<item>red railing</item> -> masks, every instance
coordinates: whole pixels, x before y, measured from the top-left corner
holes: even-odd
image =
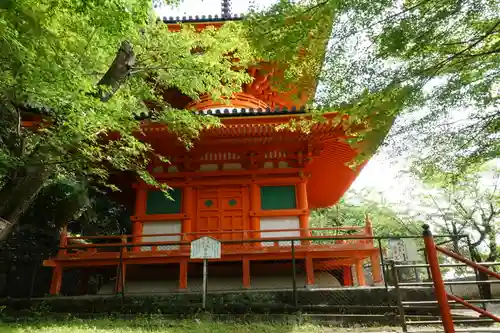
[[[438,259],[438,251],[473,268],[497,279],[500,279],[500,274],[499,274],[488,269],[487,267],[474,262],[442,247],[435,244],[433,237],[428,225],[424,225],[424,231],[423,233],[426,253],[434,285],[436,297],[441,315],[442,322],[445,333],[455,333],[455,327],[450,306],[448,301],[451,300],[456,302],[467,308],[472,310],[497,322],[500,322],[500,318],[487,311],[480,308],[454,295],[448,294],[446,291],[444,282],[442,277],[440,265]]]
[[[373,244],[371,226],[360,227],[350,226],[346,227],[326,228],[288,229],[247,230],[225,231],[216,231],[181,233],[147,234],[140,235],[139,242],[134,235],[85,236],[69,237],[65,236],[65,229],[61,235],[60,247],[61,249],[60,254],[75,251],[98,252],[98,249],[105,251],[114,247],[130,247],[134,251],[147,251],[156,252],[161,247],[171,247],[171,250],[179,250],[181,246],[189,245],[191,241],[204,236],[210,236],[219,239],[224,242],[223,247],[253,247],[258,246],[267,247],[271,246],[280,247],[285,242],[297,241],[296,245],[301,246],[308,245],[311,237],[319,241],[323,239],[327,240],[338,239],[334,244]],[[307,231],[309,237],[291,236],[265,235],[271,233],[286,233],[295,232],[299,234],[303,231]],[[170,237],[175,239],[160,241],[147,241],[153,237]]]

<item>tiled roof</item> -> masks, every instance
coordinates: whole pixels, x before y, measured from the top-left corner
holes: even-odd
[[[273,109],[269,108],[231,108],[217,109],[217,108],[198,111],[194,111],[195,114],[208,115],[219,117],[237,117],[260,116],[287,115],[306,114],[305,108],[298,108],[294,107],[290,109],[284,108],[277,108]],[[144,120],[150,118],[150,114],[143,113],[136,119]]]
[[[162,16],[160,20],[166,23],[172,24],[185,22],[190,23],[218,22],[236,20],[240,20],[243,18],[243,14],[231,14],[231,0],[220,0],[220,15],[206,15],[207,13],[199,15],[189,16]],[[193,4],[189,9],[196,9],[197,5]],[[210,12],[214,14],[212,5]]]
[[[194,112],[198,114],[203,114],[216,116],[220,117],[251,116],[270,116],[275,115],[298,114],[304,114],[305,110],[303,107],[301,108],[292,107],[291,109],[283,108],[245,108],[235,108],[213,109],[208,109]]]
[[[238,20],[242,20],[245,16],[242,14],[238,15],[238,14],[234,14],[230,16],[209,15],[193,16],[175,16],[177,17],[169,16],[170,17],[165,16],[159,19],[165,23],[170,24],[181,23],[179,22],[186,23],[193,23],[216,22],[231,21]]]

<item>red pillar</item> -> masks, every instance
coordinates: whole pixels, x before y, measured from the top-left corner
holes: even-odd
[[[351,286],[353,285],[351,267],[349,266],[343,266],[343,285],[346,286]]]
[[[186,259],[187,260],[182,260],[180,263],[179,282],[179,289],[182,290],[186,290],[188,286],[188,260]]]
[[[61,230],[60,235],[59,244],[59,248],[58,253],[56,259],[56,263],[52,273],[51,286],[49,291],[50,295],[59,295],[62,283],[63,268],[57,260],[58,259],[63,256],[67,253],[66,247],[68,246],[67,233],[67,225],[64,225]]]
[[[260,196],[260,187],[255,183],[250,183],[250,208],[251,212],[255,213],[261,210],[260,201],[261,203]],[[260,232],[258,232],[260,229],[260,218],[257,216],[250,216],[250,230],[255,231],[252,235],[246,235],[246,237],[255,238],[260,238]],[[254,242],[256,243],[247,243],[243,245],[250,246],[259,246],[260,243]]]
[[[136,216],[142,216],[146,214],[147,189],[142,187],[139,185],[136,190],[136,194],[135,213]],[[142,222],[134,219],[132,227],[132,242],[135,244],[141,242],[141,237],[143,230]],[[135,246],[132,248],[132,252],[140,252],[141,248],[139,246]]]
[[[243,273],[242,280],[243,288],[248,289],[250,288],[251,284],[250,267],[250,263],[249,259],[245,258],[244,258],[242,262],[243,268],[242,266]]]
[[[380,260],[380,256],[378,252],[377,253],[373,253],[370,257],[372,275],[374,284],[377,284],[382,282],[382,277]]]
[[[356,274],[359,286],[365,286],[366,284],[363,266],[363,260],[357,260],[356,263]]]
[[[306,282],[306,286],[312,286],[315,284],[314,267],[313,261],[312,257],[308,256],[306,256],[305,261],[306,271],[306,275],[307,279]]]
[[[62,275],[63,269],[61,265],[60,264],[56,264],[56,265],[53,269],[51,283],[51,285],[49,293],[54,296],[59,294],[60,292],[61,287],[62,283]]]
[[[123,287],[125,286],[126,274],[126,266],[123,262],[121,266],[121,272],[120,270],[116,279],[115,292],[120,293],[118,292],[123,292]]]
[[[423,235],[426,253],[432,277],[436,296],[440,311],[443,327],[445,333],[454,333],[455,330],[450,307],[448,301],[448,297],[442,277],[439,265],[436,247],[429,227],[426,223],[423,227]]]
[[[307,181],[308,180],[304,179],[298,183],[297,188],[297,196],[298,208],[304,211],[299,216],[299,228],[301,229],[300,236],[305,238],[310,237],[309,226],[309,216],[307,196]],[[309,244],[311,241],[302,241],[301,244]]]
[[[192,240],[192,235],[189,234],[192,233],[192,219],[194,215],[194,206],[195,196],[194,191],[192,186],[186,186],[183,190],[183,201],[182,199],[183,212],[187,217],[182,221],[181,232],[183,234],[181,240],[189,242]]]

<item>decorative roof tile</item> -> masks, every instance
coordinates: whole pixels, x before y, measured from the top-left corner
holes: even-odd
[[[285,108],[227,108],[221,109],[217,108],[194,111],[193,110],[194,114],[203,115],[207,115],[219,117],[237,117],[260,116],[289,115],[306,114],[306,112],[304,107],[299,108],[295,107],[289,108],[291,109]],[[141,113],[138,117],[139,120],[144,120],[150,118],[150,115],[146,113]]]
[[[230,16],[209,15],[183,16],[163,16],[160,20],[167,24],[186,23],[196,23],[217,22],[232,21],[241,20],[244,18],[244,14],[234,14]]]
[[[271,116],[275,115],[298,114],[305,114],[305,108],[303,107],[299,108],[293,107],[291,109],[285,108],[235,108],[213,109],[207,109],[194,112],[197,114],[211,115],[219,117],[224,117],[247,116]]]
[[[218,22],[236,20],[240,20],[243,18],[243,14],[235,14],[231,13],[231,0],[220,0],[220,14],[212,15],[204,15],[200,13],[202,15],[172,16],[167,16],[161,15],[161,21],[172,24],[185,22],[188,23],[197,23],[214,22]],[[197,7],[204,8],[199,4],[190,6],[189,12]],[[162,6],[157,3],[155,8],[159,8]]]

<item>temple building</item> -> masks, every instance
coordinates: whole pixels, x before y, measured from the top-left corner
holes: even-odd
[[[117,291],[136,284],[140,292],[150,282],[172,281],[169,290],[195,290],[199,284],[201,260],[190,260],[190,242],[203,236],[209,236],[223,241],[221,258],[210,261],[209,275],[212,282],[232,280],[231,288],[254,288],[261,280],[289,274],[293,255],[304,277],[302,288],[352,286],[354,278],[358,285],[366,285],[363,265],[369,261],[374,284],[381,281],[379,250],[373,243],[371,222],[367,219],[364,227],[313,228],[308,224],[311,210],[336,204],[358,175],[360,168],[351,168],[348,164],[360,153],[346,142],[346,131],[335,112],[325,114],[325,121],[314,124],[308,133],[276,128],[280,125],[309,117],[303,106],[314,97],[309,93],[301,94],[299,102],[288,94],[276,91],[270,83],[276,72],[267,64],[257,64],[248,71],[255,79],[225,103],[212,101],[207,95],[194,102],[179,92],[169,91],[165,99],[208,117],[219,117],[223,126],[205,130],[189,151],[164,124],[143,121],[143,138],[160,154],[168,158],[169,164],[154,159],[149,170],[157,180],[170,186],[170,200],[159,190],[137,179],[129,179],[129,186],[135,194],[131,233],[123,235],[69,237],[64,230],[61,235],[61,249],[56,256],[45,261],[44,265],[53,267],[51,294],[60,294],[63,272],[68,269],[105,267],[115,270],[122,263],[114,287]],[[200,28],[223,24],[229,17],[223,13],[221,18],[183,18]],[[178,29],[178,18],[165,18],[172,30]],[[339,240],[320,240],[337,235]],[[347,235],[353,239],[342,240]]]

